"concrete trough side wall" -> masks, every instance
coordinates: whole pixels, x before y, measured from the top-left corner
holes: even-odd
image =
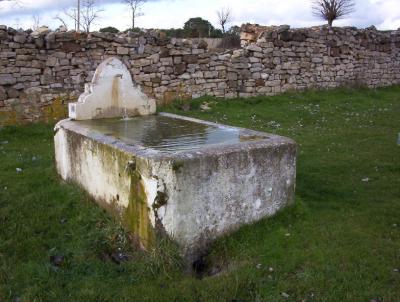
[[[230,233],[243,225],[253,223],[265,217],[272,216],[279,210],[294,202],[296,157],[296,146],[283,141],[281,144],[267,146],[263,145],[251,148],[245,147],[239,149],[231,148],[222,151],[215,149],[209,153],[201,154],[196,158],[181,160],[179,168],[175,172],[174,182],[166,182],[165,186],[169,201],[163,212],[160,216],[162,223],[177,242],[183,245],[186,256],[194,260],[200,252],[206,250],[211,242],[224,234]]]
[[[296,144],[291,140],[283,137],[242,129],[243,135],[254,136],[263,135],[266,139],[245,141],[230,145],[215,145],[194,150],[167,154],[137,146],[127,145],[115,138],[94,133],[70,120],[65,120],[58,123],[55,139],[57,170],[63,179],[73,181],[81,186],[101,205],[116,213],[123,223],[135,236],[142,247],[146,249],[152,248],[157,237],[166,234],[178,244],[184,257],[189,262],[193,262],[208,248],[212,241],[224,234],[231,232],[242,225],[252,223],[274,214],[279,210],[294,202],[296,167]],[[205,123],[194,119],[189,120]]]

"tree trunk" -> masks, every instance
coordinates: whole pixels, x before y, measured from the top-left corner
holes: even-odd
[[[331,27],[332,27],[333,21],[335,20],[331,19],[329,20],[328,21],[328,26]]]
[[[135,27],[135,13],[133,10],[132,15],[132,31]]]

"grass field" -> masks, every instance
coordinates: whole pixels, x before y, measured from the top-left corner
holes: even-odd
[[[222,123],[285,135],[296,140],[299,146],[296,205],[282,211],[276,216],[242,228],[237,232],[219,240],[212,246],[207,261],[212,275],[200,278],[186,274],[173,246],[167,242],[161,243],[158,249],[149,253],[135,251],[129,243],[129,237],[111,217],[99,208],[76,186],[60,182],[54,169],[53,126],[43,124],[1,128],[0,136],[0,301],[386,301],[400,301],[400,146],[397,142],[400,129],[400,86],[376,90],[358,89],[342,89],[320,92],[310,92],[225,101],[211,98],[204,98],[190,102],[190,108],[182,102],[176,102],[162,110]],[[206,101],[211,110],[202,113],[200,107]],[[119,252],[125,255],[124,260],[116,257]]]

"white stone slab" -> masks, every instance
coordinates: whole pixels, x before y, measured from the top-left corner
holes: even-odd
[[[156,104],[154,100],[148,97],[141,91],[139,86],[133,84],[132,78],[126,66],[118,58],[112,57],[102,62],[97,68],[91,83],[85,85],[85,92],[79,97],[78,102],[69,104],[69,117],[76,120],[80,120],[121,117],[129,117],[141,115],[147,115],[155,113],[156,109]]]

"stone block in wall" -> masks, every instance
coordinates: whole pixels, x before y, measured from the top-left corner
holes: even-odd
[[[220,82],[217,84],[217,88],[221,90],[223,90],[227,88],[228,88],[228,86],[226,82]]]
[[[257,73],[263,70],[263,67],[253,67],[249,69],[251,73]]]
[[[48,34],[43,37],[45,37],[44,39],[46,44],[46,48],[49,49],[51,49],[55,47],[56,43],[56,33],[54,32],[49,32]]]
[[[223,80],[225,80],[227,75],[227,71],[225,70],[219,70],[218,73],[218,79]]]
[[[26,86],[35,86],[31,83],[35,82],[41,78],[37,75],[19,75],[17,78],[17,82],[20,83],[26,83]],[[40,84],[40,80],[38,83]]]
[[[180,79],[187,80],[191,79],[191,75],[188,73],[184,73],[180,75],[179,76],[178,78]]]
[[[69,67],[70,63],[70,60],[68,59],[60,59],[59,61],[59,65],[62,66],[66,66],[68,65]]]
[[[180,75],[186,72],[187,67],[185,63],[180,63],[182,64],[175,64],[174,68],[174,72],[176,75]]]
[[[27,61],[20,61],[16,60],[15,62],[15,66],[20,67],[31,67],[31,62]]]
[[[76,53],[81,51],[82,49],[81,45],[73,41],[68,41],[66,42],[62,42],[61,50],[66,53]]]
[[[256,92],[260,94],[268,94],[272,92],[272,88],[267,86],[261,86],[256,88]]]
[[[34,43],[37,48],[43,48],[45,44],[45,41],[43,37],[39,37],[34,39]]]
[[[150,82],[151,77],[150,76],[149,74],[144,74],[142,73],[134,76],[134,81],[137,82],[141,83],[146,82]]]
[[[56,52],[55,52],[51,55],[54,57],[59,59],[63,59],[67,57],[67,54],[64,52],[58,51]]]
[[[17,43],[21,43],[22,44],[26,42],[27,38],[27,34],[23,33],[18,33],[20,34],[16,34],[13,38],[13,41]]]
[[[150,61],[151,60],[153,64],[155,64],[159,63],[160,59],[160,57],[159,53],[155,53],[149,56]]]
[[[288,74],[292,75],[296,75],[300,73],[300,69],[291,69],[287,71],[288,73]]]
[[[182,62],[182,57],[180,56],[177,56],[173,57],[173,63],[176,64],[181,64]]]
[[[334,65],[335,63],[335,58],[326,56],[324,56],[323,59],[323,64],[328,65]]]
[[[224,63],[221,61],[219,61],[211,60],[208,65],[208,67],[222,66]]]
[[[182,57],[182,61],[187,63],[190,64],[195,64],[197,63],[199,58],[198,55],[194,55],[192,54],[190,55],[185,55]]]
[[[242,70],[238,70],[238,79],[242,80],[246,80],[251,78],[252,74],[251,73],[248,69],[240,69]]]
[[[250,45],[246,47],[246,50],[254,52],[262,52],[262,48],[258,46],[255,44],[250,44]]]
[[[17,81],[15,77],[11,74],[0,74],[0,85],[12,85],[16,83]]]
[[[9,37],[7,31],[3,30],[0,30],[0,41],[4,41],[8,40]]]
[[[230,81],[236,81],[238,78],[238,76],[236,72],[228,72],[227,75],[227,79]]]
[[[0,74],[10,74],[17,73],[19,72],[19,68],[14,66],[9,66],[11,67],[4,67],[0,68]]]
[[[151,80],[152,83],[155,84],[160,84],[161,82],[161,77],[155,76],[157,77],[152,77]]]
[[[22,67],[20,70],[21,75],[34,75],[41,74],[41,69],[35,68],[27,68]]]
[[[264,64],[265,68],[270,69],[272,70],[276,68],[277,64],[272,63],[274,62],[268,62],[270,63],[266,63]]]
[[[302,42],[306,41],[306,37],[307,38],[305,34],[301,32],[296,31],[296,32],[293,33],[292,37],[293,41]]]
[[[204,75],[202,71],[199,71],[192,73],[192,77],[195,78],[203,78],[204,76]]]
[[[40,81],[42,85],[48,85],[55,82],[55,77],[50,75],[41,75],[40,77]]]
[[[204,54],[205,52],[205,50],[203,49],[192,49],[192,54],[195,55]]]
[[[215,65],[215,70],[218,71],[223,71],[227,70],[227,66],[223,65],[217,65],[216,67]]]
[[[3,100],[7,99],[7,95],[6,90],[2,87],[0,85],[0,101],[5,101]]]
[[[162,47],[160,50],[159,54],[160,58],[170,57],[169,56],[169,49],[165,47]]]
[[[156,64],[151,64],[153,65],[146,66],[142,68],[143,72],[148,73],[154,73],[158,72],[158,65]]]
[[[250,63],[260,63],[261,61],[261,59],[259,58],[254,57],[250,57],[250,59],[249,57]]]
[[[323,63],[323,58],[321,57],[312,57],[311,60],[312,63],[320,64]]]
[[[249,68],[249,65],[251,64],[247,63],[238,63],[240,62],[232,64],[232,67],[238,69],[245,69]]]
[[[216,71],[208,71],[204,72],[204,78],[208,79],[217,78],[218,76],[218,72]]]
[[[190,55],[191,53],[191,49],[170,49],[169,51],[169,55],[173,56],[177,56],[177,55],[181,56],[186,55]]]
[[[163,72],[165,73],[163,74],[169,75],[174,74],[174,68],[170,66],[166,66]],[[161,68],[160,69],[161,71]]]
[[[136,75],[141,73],[141,68],[139,67],[137,68],[131,68],[130,71],[132,75]]]
[[[128,55],[129,53],[129,48],[118,46],[117,49],[117,54],[120,55]]]
[[[0,58],[15,58],[16,56],[16,52],[12,51],[1,51],[0,54]]]
[[[163,66],[173,66],[174,62],[174,61],[173,57],[160,57],[160,61]]]
[[[197,45],[198,50],[199,49],[203,49],[204,50],[208,49],[208,43],[204,40],[202,38],[202,41],[201,39]]]
[[[7,106],[9,107],[14,106],[20,103],[20,100],[17,98],[11,98],[13,99],[8,99],[4,100],[4,104],[7,108]]]
[[[58,59],[57,58],[53,56],[49,56],[45,64],[47,65],[45,66],[53,67],[57,65],[58,61]]]
[[[306,69],[304,70],[309,71],[311,68],[311,63],[309,62],[302,62],[301,61],[300,66],[301,69]]]
[[[28,95],[35,94],[41,94],[42,90],[42,88],[40,87],[31,87],[27,88],[24,92]]]
[[[217,87],[217,84],[213,82],[209,83],[211,82],[205,82],[207,83],[203,84],[203,88],[206,89],[212,89]]]
[[[21,44],[20,43],[10,42],[8,45],[9,48],[13,49],[17,49],[21,48]]]
[[[64,85],[61,83],[52,83],[51,85],[50,83],[50,88],[56,89],[60,89],[63,88]]]
[[[330,48],[330,52],[329,50],[331,56],[334,57],[339,57],[340,55],[340,48],[338,47],[334,47]]]
[[[267,81],[265,85],[271,87],[277,87],[281,85],[281,81],[279,80],[270,80],[272,81]]]
[[[137,59],[139,60],[135,60],[131,61],[132,66],[135,67],[142,67],[147,66],[152,64],[151,60],[149,59]]]
[[[79,65],[84,64],[88,62],[88,58],[82,57],[78,57],[74,56],[71,60],[71,64],[74,65]]]
[[[42,69],[46,67],[45,62],[37,60],[32,60],[31,63],[31,67],[34,68],[38,68]]]

